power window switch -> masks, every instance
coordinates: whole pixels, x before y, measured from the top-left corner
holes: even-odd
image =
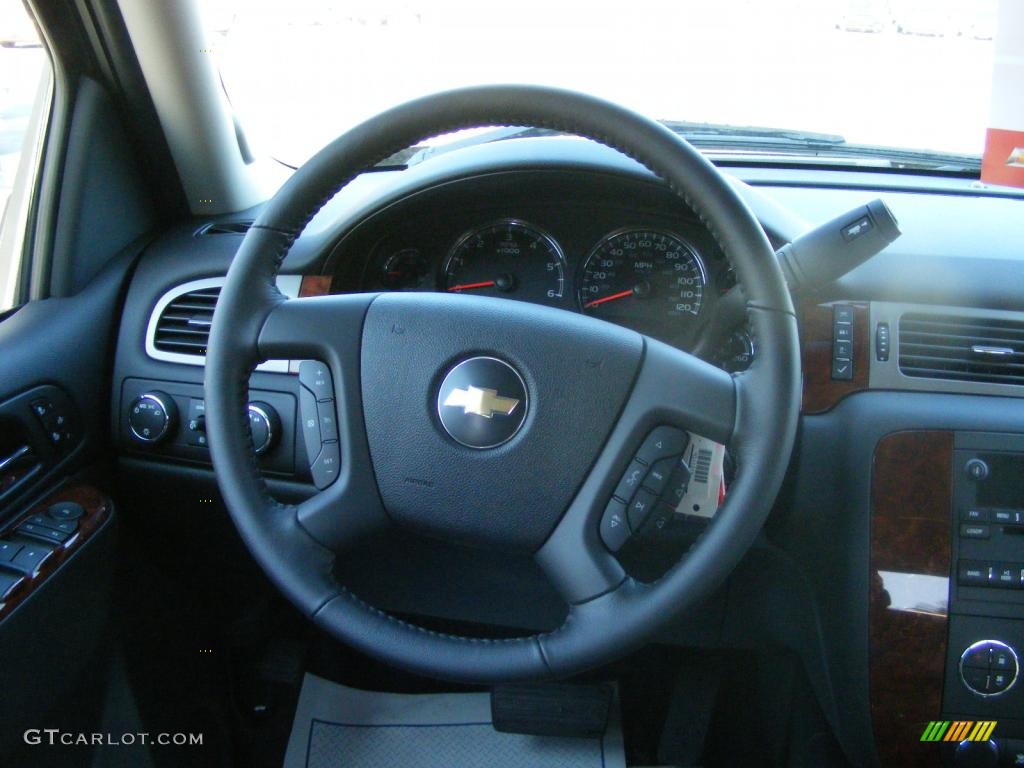
[[[44,544],[25,544],[19,553],[18,552],[12,560],[10,566],[28,575],[36,573],[39,568],[52,553],[54,550]]]
[[[21,543],[6,541],[0,541],[0,563],[10,563],[13,559],[23,547]]]
[[[23,579],[22,575],[4,572],[0,572],[0,601],[4,600]]]

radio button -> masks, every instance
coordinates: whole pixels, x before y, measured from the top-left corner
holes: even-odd
[[[962,586],[987,586],[989,582],[989,574],[992,569],[988,564],[980,561],[968,560],[960,560],[958,564],[958,583]]]
[[[990,525],[985,525],[973,524],[966,523],[960,525],[960,537],[972,539],[986,539],[990,538]]]

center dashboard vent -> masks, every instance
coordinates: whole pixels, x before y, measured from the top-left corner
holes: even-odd
[[[908,313],[901,316],[899,322],[899,369],[905,376],[925,378],[1016,385],[1024,385],[1024,322],[993,318],[921,313]]]
[[[157,321],[153,342],[156,349],[161,351],[188,355],[205,356],[214,310],[221,290],[219,286],[196,290],[181,294],[169,302],[164,308]]]

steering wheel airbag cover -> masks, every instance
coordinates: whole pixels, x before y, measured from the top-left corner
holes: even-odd
[[[383,500],[392,518],[422,534],[477,546],[497,545],[530,554],[541,546],[574,496],[592,462],[604,444],[629,391],[643,352],[643,338],[629,330],[527,303],[510,314],[507,301],[479,297],[438,294],[414,296],[400,293],[380,296],[369,308],[364,327],[362,377],[364,410],[373,463]],[[472,450],[453,441],[437,423],[435,403],[440,376],[458,362],[473,356],[492,356],[508,362],[523,377],[529,397],[529,410],[522,430],[509,442],[488,450]]]

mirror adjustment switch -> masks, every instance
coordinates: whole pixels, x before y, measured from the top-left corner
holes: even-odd
[[[68,521],[80,519],[84,514],[85,510],[81,505],[74,502],[60,502],[50,506],[47,510],[47,515],[56,520]]]
[[[626,504],[618,499],[612,498],[608,503],[603,514],[600,526],[600,535],[606,546],[611,552],[617,552],[629,538],[631,534],[627,520]]]

